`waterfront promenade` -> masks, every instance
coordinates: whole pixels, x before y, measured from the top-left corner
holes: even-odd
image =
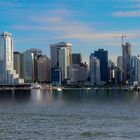
[[[31,85],[29,84],[18,84],[10,85],[6,85],[2,84],[4,85],[0,85],[0,93],[13,93],[18,92],[16,93],[25,92],[27,93],[31,91]]]

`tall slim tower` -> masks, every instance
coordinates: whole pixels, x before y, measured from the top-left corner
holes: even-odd
[[[13,61],[14,63],[13,56],[13,39],[11,34],[7,32],[3,32],[0,37],[0,83],[3,84],[11,84],[23,82],[23,79],[19,79],[18,73],[17,75],[16,72],[13,67],[14,67]]]
[[[34,58],[33,62],[34,60],[33,67],[33,81],[36,82],[38,81],[37,76],[38,78],[37,74],[38,74],[37,62],[40,56],[42,56],[42,50],[35,48],[31,48],[33,49],[28,49],[27,52],[29,52],[33,54],[33,60]]]
[[[61,78],[63,82],[65,78],[66,80],[68,75],[67,73],[67,69],[69,65],[70,67],[71,60],[70,62],[70,58],[69,55],[70,57],[70,52],[68,48],[66,47],[64,48],[59,49],[59,67],[61,71]]]
[[[139,57],[135,56],[132,56],[131,59],[131,81],[133,82],[138,81],[136,82],[140,82],[140,57],[138,56]]]
[[[100,84],[99,83],[101,79],[100,78],[100,60],[93,55],[95,54],[91,54],[90,57],[90,81],[92,85],[96,84]]]
[[[33,82],[34,78],[34,54],[31,52],[27,51],[23,53],[22,56],[22,75],[26,83],[30,83]]]
[[[22,75],[21,69],[23,67],[20,65],[24,65],[21,63],[21,56],[22,56],[20,52],[14,52],[14,69],[15,69],[17,74],[18,74],[21,79]]]
[[[125,43],[127,44],[122,44],[122,57],[123,61],[122,59],[123,65],[122,69],[123,67],[123,81],[125,81],[125,82],[130,80],[131,72],[131,44],[128,42]]]
[[[4,65],[3,65],[6,70],[13,70],[13,39],[11,34],[7,32],[3,32],[1,35],[0,42],[0,60],[3,60],[4,61]]]

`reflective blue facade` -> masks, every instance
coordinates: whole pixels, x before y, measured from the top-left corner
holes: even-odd
[[[98,51],[94,51],[94,56],[97,57],[100,61],[100,67],[101,81],[109,82],[108,81],[108,51],[107,51],[103,49],[99,49]]]
[[[53,85],[61,85],[61,81],[60,70],[59,68],[52,68],[51,71],[51,80]]]

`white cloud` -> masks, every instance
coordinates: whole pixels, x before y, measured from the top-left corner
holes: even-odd
[[[23,30],[27,31],[49,33],[53,34],[54,35],[47,37],[47,39],[50,37],[50,41],[51,39],[60,40],[75,40],[79,42],[86,43],[94,44],[100,46],[120,46],[121,42],[121,35],[122,33],[127,35],[129,39],[138,38],[140,37],[140,30],[130,30],[110,31],[98,31],[95,27],[91,26],[84,22],[75,20],[75,18],[72,18],[74,14],[74,12],[73,11],[69,11],[65,9],[59,11],[59,9],[57,10],[53,10],[49,11],[43,16],[42,17],[38,16],[31,16],[30,15],[29,20],[34,23],[33,25],[29,24],[25,25],[17,25],[13,27],[19,30]],[[46,36],[41,36],[42,39],[45,40]],[[117,35],[118,39],[114,37],[116,37]],[[37,42],[36,36],[35,39]]]
[[[113,16],[120,17],[140,17],[140,10],[136,10],[134,11],[118,11],[113,13]]]

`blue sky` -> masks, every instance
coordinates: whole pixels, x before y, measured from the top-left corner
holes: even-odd
[[[115,60],[118,55],[121,55],[121,39],[116,37],[118,37],[122,34],[126,34],[128,38],[124,41],[129,41],[132,45],[132,54],[137,55],[140,51],[140,0],[4,0],[6,1],[0,0],[0,32],[7,31],[13,34],[15,50],[23,52],[30,48],[39,48],[43,50],[43,52],[49,56],[50,49],[49,45],[57,42],[66,41],[72,43],[73,47],[72,50],[76,53],[81,52],[84,60],[88,61],[88,58],[91,52],[100,48],[103,48],[109,51],[109,58]]]

